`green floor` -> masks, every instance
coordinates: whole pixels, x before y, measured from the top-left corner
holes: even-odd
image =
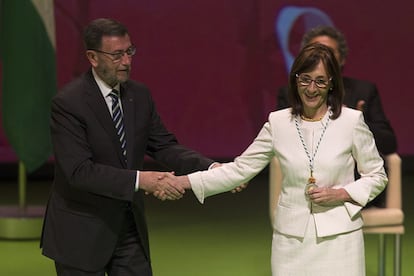
[[[204,205],[200,205],[190,191],[183,200],[172,202],[161,202],[151,197],[147,198],[147,214],[150,233],[151,252],[155,276],[270,276],[270,255],[271,229],[269,223],[268,212],[267,174],[263,173],[252,180],[247,190],[239,194],[223,194],[208,199]],[[55,275],[52,261],[44,257],[40,253],[38,241],[18,241],[0,240],[0,275],[41,276]],[[406,233],[403,237],[402,260],[402,271],[404,276],[414,275],[414,206],[411,196],[414,191],[414,175],[403,175],[404,189],[404,202]],[[377,235],[366,235],[366,252],[367,276],[377,275]],[[29,184],[28,199],[33,204],[43,204],[46,199],[50,182],[35,181]],[[17,201],[16,189],[15,184],[9,181],[2,181],[0,185],[0,205],[11,204]],[[392,275],[392,239],[388,236],[387,243],[387,275]]]

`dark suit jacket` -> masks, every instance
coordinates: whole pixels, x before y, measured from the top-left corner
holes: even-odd
[[[343,79],[345,91],[344,100],[344,105],[352,108],[356,108],[358,102],[361,100],[365,101],[364,109],[363,110],[364,118],[366,122],[373,134],[379,151],[382,154],[387,154],[396,152],[397,148],[397,141],[393,130],[383,110],[379,94],[375,85],[366,81],[344,77]],[[290,106],[288,98],[288,91],[287,87],[282,87],[279,91],[277,108],[280,109],[285,108]]]
[[[138,231],[146,256],[150,260],[147,229],[144,213],[144,206],[141,192],[135,192],[136,170],[141,170],[144,162],[144,155],[147,154],[178,174],[207,169],[213,161],[178,144],[174,135],[168,132],[162,123],[148,89],[141,84],[131,81],[122,84],[120,88],[126,133],[127,147],[127,163],[123,158],[119,141],[107,106],[90,70],[85,74],[62,89],[54,98],[52,104],[51,131],[55,157],[55,177],[47,207],[43,228],[41,243],[43,254],[63,264],[86,270],[102,269],[112,255],[127,208],[132,208]]]

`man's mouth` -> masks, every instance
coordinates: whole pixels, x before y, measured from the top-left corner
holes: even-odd
[[[129,71],[129,69],[121,69],[117,71],[123,73],[128,73]]]

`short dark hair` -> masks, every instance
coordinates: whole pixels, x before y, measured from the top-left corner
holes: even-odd
[[[347,42],[343,33],[342,33],[337,29],[331,26],[322,25],[314,28],[305,33],[303,37],[301,42],[302,48],[306,45],[310,43],[314,38],[321,36],[327,36],[334,40],[338,43],[338,49],[341,59],[344,60],[347,58],[348,54],[348,47]]]
[[[337,61],[331,48],[319,43],[312,43],[305,46],[301,50],[297,57],[295,58],[289,77],[289,98],[291,103],[293,115],[303,115],[303,104],[299,95],[297,84],[297,79],[296,75],[312,71],[320,62],[322,62],[327,73],[332,79],[331,81],[332,85],[328,92],[327,104],[331,107],[332,113],[331,118],[335,119],[340,116],[344,92],[343,82],[341,72],[338,61]]]
[[[84,42],[86,49],[100,49],[102,45],[102,36],[125,36],[128,32],[127,28],[116,20],[105,18],[98,18],[89,23],[86,27],[84,31]]]

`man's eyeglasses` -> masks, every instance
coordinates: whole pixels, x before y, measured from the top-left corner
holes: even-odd
[[[120,62],[122,58],[126,53],[128,57],[132,57],[136,52],[136,47],[133,45],[126,49],[127,50],[118,51],[111,53],[103,51],[96,49],[88,49],[91,50],[96,51],[96,52],[104,54],[111,56],[112,61],[115,63]]]
[[[296,74],[296,77],[300,85],[305,86],[310,86],[313,81],[317,87],[320,88],[327,88],[327,87],[332,79],[332,77],[327,80],[326,80],[322,78],[313,79],[308,76],[304,75],[301,74],[301,75]]]

